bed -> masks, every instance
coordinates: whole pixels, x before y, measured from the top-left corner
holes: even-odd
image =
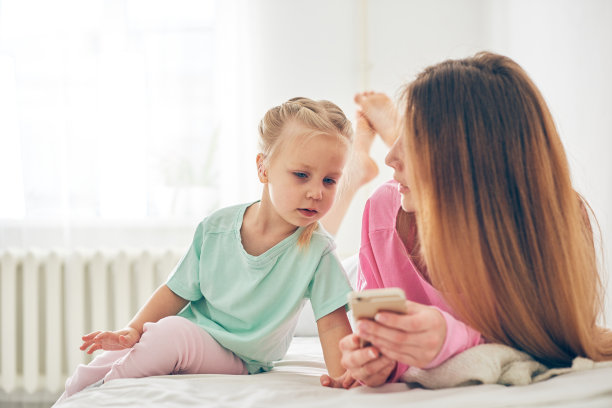
[[[612,408],[612,362],[598,363],[571,369],[546,371],[527,356],[515,350],[496,345],[481,345],[454,357],[434,371],[409,370],[404,377],[405,382],[385,385],[379,388],[359,387],[349,390],[324,388],[319,383],[320,375],[326,373],[312,308],[307,305],[300,316],[293,341],[284,359],[276,364],[271,372],[243,376],[221,375],[182,375],[114,380],[100,386],[86,389],[57,405],[58,408],[84,407],[175,407],[179,408],[202,407],[261,407],[278,406],[294,408],[319,407],[401,407],[498,407],[593,407]],[[356,278],[358,259],[354,256],[344,260],[343,264],[353,285]],[[513,379],[500,381],[513,372],[522,374]],[[497,383],[529,383],[525,385],[505,386]]]
[[[317,337],[295,337],[286,357],[269,373],[243,376],[213,375],[186,375],[114,380],[99,387],[87,389],[56,405],[61,408],[80,407],[258,407],[280,406],[287,407],[397,407],[401,406],[418,407],[582,407],[612,407],[612,365],[559,375],[543,381],[523,386],[507,386],[496,384],[473,385],[433,390],[403,383],[388,384],[376,389],[361,387],[349,390],[325,388],[319,385],[319,376],[325,372],[321,350]]]

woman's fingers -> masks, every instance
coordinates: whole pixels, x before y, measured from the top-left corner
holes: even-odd
[[[422,333],[424,332],[409,332],[399,329],[386,326],[372,321],[362,320],[357,323],[356,327],[356,331],[360,338],[374,344],[384,345],[385,347],[400,346],[418,346],[418,342],[413,335]]]
[[[360,337],[374,336],[385,339],[393,343],[405,343],[411,338],[418,338],[414,336],[425,333],[445,334],[446,330],[446,322],[440,311],[431,307],[419,305],[420,309],[412,309],[408,314],[400,314],[388,312],[381,312],[376,314],[375,321],[367,320],[360,320],[357,324],[358,333]]]
[[[373,328],[367,328],[359,331],[360,337],[377,347],[396,348],[421,348],[424,346],[423,339],[425,339],[432,334],[426,331],[415,333],[409,333],[384,327],[380,328],[377,327]]]
[[[352,388],[356,386],[359,386],[359,384],[355,379],[350,373],[351,372],[347,371],[343,379],[341,384],[344,389],[347,389]]]
[[[354,367],[350,370],[352,375],[356,378],[365,379],[377,373],[384,367],[388,365],[391,360],[384,356],[379,355],[377,358],[369,360],[365,363],[359,366]]]
[[[380,354],[375,348],[371,347],[366,347],[361,349],[357,349],[351,352],[344,352],[341,361],[342,366],[347,369],[352,371],[358,368],[362,367],[373,360],[379,358]]]
[[[352,351],[356,350],[360,348],[359,341],[359,337],[355,334],[349,334],[341,339],[339,343],[339,347],[341,351],[345,352]]]
[[[406,301],[406,313],[403,314],[383,311],[376,314],[374,320],[382,325],[407,332],[419,332],[427,330],[431,326],[433,314],[434,313],[440,314],[436,309],[410,301]]]
[[[374,387],[384,384],[395,367],[396,362],[385,357],[386,356],[381,356],[380,358],[372,362],[361,368],[360,372],[356,373],[355,376],[358,377],[363,384]]]
[[[396,361],[389,358],[381,354],[377,348],[373,347],[368,347],[360,348],[358,335],[351,334],[341,339],[339,345],[342,352],[341,365],[348,370],[342,378],[336,379],[326,376],[321,376],[321,384],[325,386],[334,387],[341,387],[347,389],[356,387],[362,384],[370,386],[378,386],[384,384],[396,365]]]
[[[410,349],[401,349],[381,347],[381,353],[386,357],[400,362],[409,366],[413,366],[419,368],[424,368],[436,357],[437,353],[432,350],[424,349],[418,349],[414,348]]]
[[[343,338],[339,345],[342,352],[341,365],[345,367],[353,378],[364,384],[371,386],[377,386],[385,383],[398,361],[415,367],[425,367],[436,357],[444,342],[446,335],[446,321],[440,311],[435,308],[406,301],[407,312],[403,314],[381,312],[376,315],[375,320],[359,320],[356,325],[356,332]],[[360,348],[360,339],[369,341],[373,346]],[[322,379],[325,383],[337,386],[338,379]],[[353,386],[354,382],[350,384],[350,379],[346,379],[341,385],[344,389]]]
[[[440,311],[435,308],[418,304],[413,302],[407,302],[407,314],[400,314],[384,312],[376,314],[375,321],[361,320],[356,325],[358,335],[365,340],[370,342],[384,355],[391,359],[410,365],[421,367],[427,366],[438,354],[446,338],[446,322]]]
[[[348,371],[353,378],[367,385],[373,386],[377,386],[384,383],[395,365],[395,362],[384,356],[381,356],[377,349],[373,347],[368,347],[350,352],[343,353],[342,364]],[[341,385],[345,388],[353,387],[353,383],[349,384],[347,380]]]

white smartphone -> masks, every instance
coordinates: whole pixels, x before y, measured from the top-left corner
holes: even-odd
[[[380,289],[369,289],[361,291],[356,291],[349,293],[348,298],[349,304],[355,319],[366,318],[373,319],[377,312],[382,311],[388,311],[398,313],[405,313],[406,309],[405,302],[405,294],[403,290],[399,288],[384,288]]]
[[[371,320],[380,311],[388,311],[398,313],[406,313],[405,292],[400,288],[383,288],[381,289],[369,289],[361,291],[356,291],[349,293],[348,298],[349,304],[355,320],[366,318]],[[359,345],[362,347],[367,346],[367,343],[361,340]]]

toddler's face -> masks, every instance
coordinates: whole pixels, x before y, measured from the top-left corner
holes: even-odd
[[[333,135],[321,134],[315,134],[304,137],[303,135],[314,131],[298,123],[294,123],[287,126],[281,137],[289,139],[273,157],[267,170],[268,188],[271,201],[279,215],[287,222],[296,226],[305,226],[321,219],[330,209],[334,201],[338,186],[348,155],[348,142]]]

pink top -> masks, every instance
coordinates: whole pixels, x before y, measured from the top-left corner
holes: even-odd
[[[446,338],[440,352],[426,368],[434,368],[454,355],[483,342],[480,333],[454,317],[453,313],[439,292],[423,278],[410,258],[396,230],[396,217],[401,205],[401,197],[395,181],[389,181],[378,188],[366,203],[363,215],[361,245],[359,256],[360,260],[360,273],[357,284],[359,289],[370,289],[388,287],[398,287],[404,290],[408,300],[435,307],[440,311],[446,320],[447,328]],[[387,382],[396,382],[409,366],[398,362],[395,372]]]

